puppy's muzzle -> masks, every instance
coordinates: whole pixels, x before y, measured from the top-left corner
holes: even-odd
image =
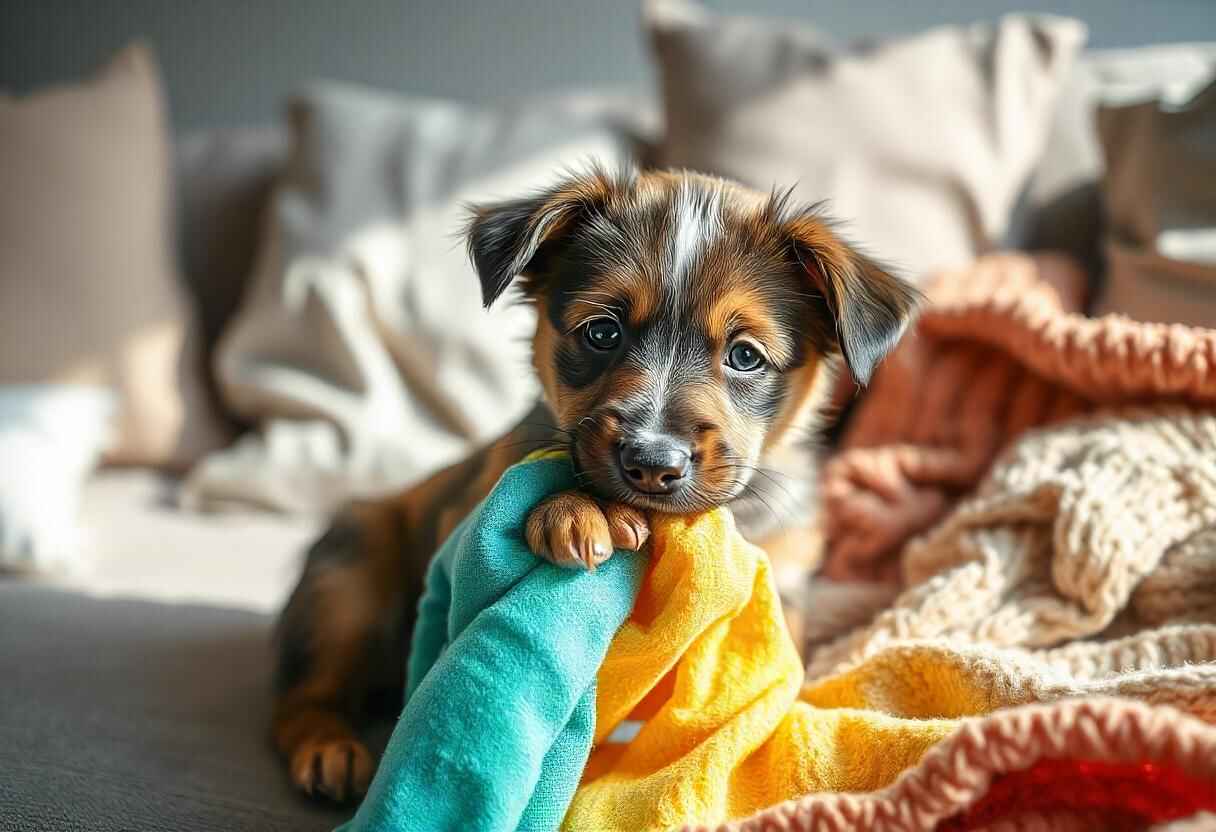
[[[670,495],[678,491],[688,482],[692,463],[692,449],[688,444],[674,437],[664,434],[646,432],[632,435],[623,439],[618,446],[618,463],[625,482],[632,488],[640,493],[652,495]]]

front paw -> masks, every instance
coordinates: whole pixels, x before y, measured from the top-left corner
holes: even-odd
[[[593,570],[609,558],[615,548],[640,549],[649,536],[649,528],[644,515],[635,509],[618,503],[601,504],[585,494],[571,491],[557,494],[546,499],[531,512],[526,525],[526,539],[533,553],[560,566]]]

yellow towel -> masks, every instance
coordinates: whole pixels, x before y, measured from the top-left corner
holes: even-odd
[[[816,791],[868,791],[886,786],[958,725],[954,719],[914,719],[863,708],[866,698],[858,692],[859,679],[845,677],[801,692],[804,670],[785,626],[766,554],[740,537],[727,510],[719,510],[695,517],[652,516],[651,563],[631,617],[616,636],[598,675],[596,745],[562,827],[568,830],[650,830],[711,823],[742,817],[778,802]],[[625,719],[645,722],[638,735],[626,744],[609,741],[609,737]],[[967,712],[974,703],[957,703],[944,711]],[[949,697],[952,689],[947,684],[936,694]]]

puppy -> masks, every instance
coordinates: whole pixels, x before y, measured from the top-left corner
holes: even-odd
[[[903,333],[918,298],[916,291],[840,239],[817,207],[797,207],[784,195],[763,195],[726,181],[684,172],[608,173],[594,169],[531,197],[474,208],[467,239],[487,308],[515,285],[538,312],[533,354],[544,402],[504,439],[396,497],[350,505],[313,547],[279,626],[278,699],[272,732],[295,784],[306,792],[344,801],[366,791],[375,763],[355,732],[355,722],[382,693],[399,709],[406,650],[428,560],[463,516],[485,496],[504,470],[535,448],[555,442],[570,451],[581,489],[551,496],[536,507],[526,523],[526,540],[537,555],[567,568],[594,568],[618,548],[640,549],[648,538],[647,511],[690,513],[728,504],[743,535],[770,552],[780,584],[796,588],[818,556],[812,525],[812,486],[815,474],[810,435],[839,363],[862,385]]]

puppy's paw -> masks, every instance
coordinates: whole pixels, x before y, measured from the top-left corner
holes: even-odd
[[[593,570],[609,558],[615,548],[639,549],[650,535],[644,514],[621,504],[602,505],[592,498],[578,492],[564,492],[547,498],[532,511],[526,525],[526,540],[534,553],[560,566]]]
[[[367,749],[359,741],[348,739],[338,739],[302,743],[292,754],[290,767],[292,782],[310,796],[327,798],[340,803],[360,798],[366,793],[375,767],[374,761]]]
[[[608,503],[602,508],[609,527],[613,548],[639,551],[649,538],[650,530],[645,514],[637,509],[622,503]]]

